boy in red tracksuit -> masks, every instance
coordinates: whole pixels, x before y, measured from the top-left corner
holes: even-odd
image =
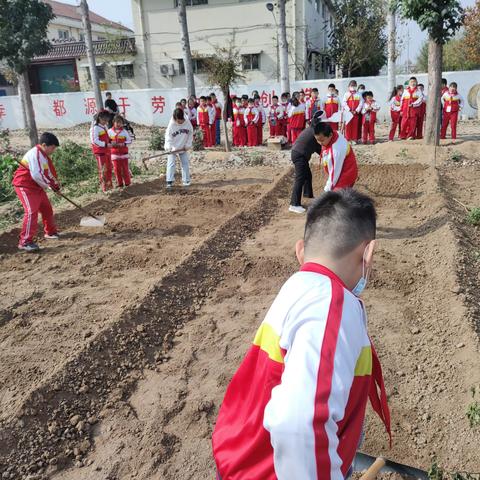
[[[103,192],[113,189],[112,178],[112,164],[110,155],[108,130],[107,126],[111,117],[109,111],[101,111],[98,115],[96,121],[92,127],[90,133],[91,142],[92,146],[92,150],[95,156],[97,163],[101,187]]]
[[[427,97],[424,92],[424,85],[422,84],[418,84],[418,87],[420,91],[421,91],[423,95],[423,99],[419,114],[417,118],[417,122],[415,134],[415,138],[418,139],[423,139],[423,126],[425,121],[426,113],[427,101]]]
[[[202,129],[203,133],[203,142],[204,148],[208,148],[212,145],[211,140],[211,136],[210,119],[211,113],[209,108],[207,104],[207,98],[204,96],[200,96],[200,103],[197,109],[197,122],[198,126]]]
[[[392,123],[389,135],[389,141],[393,141],[397,130],[398,129],[400,136],[401,111],[401,107],[403,91],[404,90],[402,85],[398,85],[394,90],[391,95],[389,103]]]
[[[457,124],[459,112],[462,110],[464,102],[463,98],[457,91],[457,83],[452,82],[449,87],[449,91],[442,96],[443,115],[441,133],[440,139],[445,139],[448,126],[450,123],[451,131],[451,135],[452,139],[457,139]]]
[[[316,112],[320,110],[324,110],[323,106],[322,101],[319,97],[319,93],[317,88],[312,88],[310,98],[305,102],[306,106],[306,120],[309,124],[311,122]]]
[[[257,141],[258,129],[258,122],[261,122],[260,118],[260,114],[255,106],[255,102],[253,98],[248,99],[248,106],[245,110],[244,114],[244,118],[247,130],[248,146],[252,147],[258,145]]]
[[[374,258],[376,231],[376,213],[373,200],[352,188],[326,192],[314,201],[308,210],[303,239],[297,241],[295,250],[300,267],[281,288],[260,325],[244,358],[229,384],[219,411],[212,438],[212,444],[218,480],[342,480],[349,477],[362,433],[368,400],[380,418],[391,440],[391,422],[381,365],[368,331],[367,314],[361,296],[367,284]]]
[[[210,97],[212,101],[212,105],[215,109],[215,136],[213,137],[215,146],[216,145],[220,145],[221,135],[220,124],[222,113],[222,105],[217,99],[216,95],[213,93],[211,93]]]
[[[214,105],[213,104],[212,98],[211,96],[207,96],[207,107],[209,111],[209,117],[210,139],[210,147],[211,147],[215,146],[216,138],[216,109]]]
[[[288,114],[290,128],[291,144],[293,145],[298,137],[305,128],[305,122],[306,108],[304,103],[300,103],[299,99],[297,97],[293,97],[292,102],[289,109]]]
[[[269,108],[268,118],[269,122],[270,132],[270,137],[282,136],[282,124],[285,112],[284,111],[283,106],[278,103],[278,96],[274,95],[272,98],[272,104]]]
[[[402,97],[402,114],[401,133],[400,138],[403,140],[408,139],[412,140],[415,139],[415,133],[417,125],[417,119],[419,115],[421,115],[423,100],[423,94],[417,85],[417,80],[415,77],[411,77],[409,81],[409,86],[404,91]]]
[[[363,105],[363,99],[361,94],[357,90],[357,82],[353,79],[349,84],[349,91],[345,93],[342,104],[344,110],[351,113],[353,117],[345,126],[345,137],[348,141],[357,142],[360,140],[360,129],[361,113]]]
[[[374,99],[373,92],[369,91],[365,93],[365,102],[362,109],[362,134],[363,136],[362,140],[364,144],[368,143],[373,144],[375,143],[375,125],[377,116],[377,112],[380,110],[380,107]]]
[[[258,110],[259,114],[259,120],[257,124],[258,129],[257,134],[257,146],[259,146],[263,144],[263,129],[264,125],[266,122],[266,115],[265,110],[262,104],[261,103],[261,99],[260,97],[257,93],[254,97],[255,104],[255,108]]]
[[[234,145],[239,147],[243,147],[247,145],[247,128],[245,122],[245,109],[242,105],[242,98],[236,98],[233,109],[233,141]]]
[[[336,93],[336,89],[335,84],[331,83],[328,87],[328,93],[324,101],[324,110],[327,118],[329,118],[339,111],[339,104],[340,102],[337,94]],[[338,122],[328,122],[334,131],[338,131]]]
[[[60,187],[53,163],[50,157],[55,150],[60,145],[56,136],[50,133],[45,133],[40,136],[39,144],[26,153],[21,161],[21,165],[14,174],[12,184],[25,212],[18,248],[27,252],[36,252],[40,250],[39,246],[33,241],[38,229],[38,213],[42,215],[46,239],[59,239],[59,234],[55,222],[52,206],[45,191],[49,187],[55,192],[60,192]]]
[[[118,115],[113,118],[113,127],[108,131],[111,148],[111,157],[117,182],[118,188],[127,187],[131,184],[129,165],[129,146],[132,142],[130,134],[125,130],[123,116]]]

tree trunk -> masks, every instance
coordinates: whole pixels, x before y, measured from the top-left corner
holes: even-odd
[[[38,142],[38,133],[36,125],[35,116],[31,94],[28,72],[26,69],[24,72],[18,75],[18,87],[22,108],[24,112],[24,119],[26,120],[25,127],[29,136],[31,145],[33,148]]]
[[[396,86],[396,16],[395,12],[389,9],[387,13],[388,37],[388,62],[387,66],[388,82],[388,87],[389,95],[393,90]]]
[[[97,111],[103,110],[103,103],[96,65],[94,49],[93,48],[91,25],[89,17],[89,8],[86,0],[80,0],[80,7],[82,18],[82,23],[85,37],[86,51],[89,63],[90,76],[93,90],[95,95]]]
[[[425,141],[426,145],[439,145],[440,129],[440,117],[441,105],[440,94],[441,90],[442,68],[443,45],[436,42],[430,38],[428,48],[428,96],[426,116]]]
[[[290,91],[289,69],[288,52],[288,47],[286,23],[286,0],[278,0],[279,16],[279,29],[278,36],[279,34],[280,66],[280,77],[281,91],[282,93]]]
[[[186,5],[185,0],[178,0],[178,18],[181,29],[181,40],[183,55],[183,60],[186,80],[188,96],[196,96],[195,92],[195,88],[193,67],[187,20]]]
[[[225,151],[227,152],[231,152],[231,146],[228,134],[227,126],[228,112],[228,106],[230,95],[230,93],[228,89],[226,91],[222,91],[224,99],[224,104],[222,114],[222,125],[224,133],[225,141]]]

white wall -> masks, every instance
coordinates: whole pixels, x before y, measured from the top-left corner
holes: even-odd
[[[127,118],[134,122],[146,125],[167,126],[176,102],[186,95],[186,89],[155,89],[112,91],[114,98],[121,105],[121,97],[125,98],[124,103],[129,105],[126,109]],[[33,101],[36,118],[39,129],[60,128],[66,128],[91,121],[93,115],[86,110],[86,99],[94,97],[92,93],[84,92],[72,93],[33,95]],[[381,121],[389,119],[387,79],[384,75],[377,77],[359,77],[355,79],[360,83],[364,83],[368,89],[373,91],[382,108],[379,116]],[[18,96],[0,97],[0,106],[3,106],[6,114],[0,121],[0,128],[19,129],[23,128],[23,119]],[[480,71],[444,73],[444,77],[449,81],[456,81],[459,86],[459,91],[466,100],[470,89],[477,83],[480,76]],[[280,94],[280,86],[276,83],[266,83],[238,86],[232,89],[232,94],[240,95],[245,93],[250,94],[254,89],[258,90],[266,104],[273,94]],[[322,95],[326,94],[328,85],[333,80],[292,81],[291,91],[307,88],[317,87]],[[154,113],[152,102],[153,97],[163,97],[165,104],[162,112]],[[334,82],[342,95],[346,89],[349,79],[335,79]],[[476,111],[467,102],[463,113],[472,118],[476,116]],[[416,75],[420,83],[427,85],[427,74]],[[201,95],[210,93],[211,88],[199,88],[197,94]],[[397,83],[403,83],[410,76],[397,76]],[[58,117],[54,110],[54,101],[57,101],[57,109]]]

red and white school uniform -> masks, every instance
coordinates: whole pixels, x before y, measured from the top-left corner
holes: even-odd
[[[400,137],[401,112],[402,99],[401,95],[397,95],[392,97],[389,103],[392,123],[389,135],[389,140],[393,142],[395,135],[398,127],[398,133]]]
[[[279,104],[275,105],[272,105],[269,107],[268,116],[270,131],[270,137],[281,136],[283,135],[283,120],[285,113],[283,106]]]
[[[314,97],[310,97],[306,102],[306,121],[310,122],[317,111],[324,110],[322,101],[319,97],[315,98]]]
[[[222,115],[222,104],[217,100],[216,102],[212,103],[213,108],[214,106],[215,112],[215,121],[214,119],[215,127],[215,135],[213,138],[215,146],[220,144],[220,123]]]
[[[335,190],[342,188],[349,188],[353,187],[358,177],[358,168],[355,155],[351,145],[341,133],[337,132],[333,132],[332,138],[327,146],[322,147],[322,161],[325,171],[328,176],[327,182],[325,187],[325,191]]]
[[[298,137],[305,128],[306,107],[304,103],[299,103],[299,105],[295,106],[291,104],[288,111],[288,115],[290,128],[290,139],[292,146]]]
[[[263,143],[263,127],[266,122],[266,113],[264,108],[262,104],[258,103],[259,104],[255,104],[255,106],[259,113],[259,120],[257,124],[258,131],[257,132],[257,145],[262,145]]]
[[[260,113],[256,107],[246,107],[244,114],[244,119],[246,126],[247,132],[248,146],[252,147],[258,145],[257,141],[258,129],[258,123],[261,122],[260,117]]]
[[[418,87],[413,88],[409,87],[404,90],[402,97],[402,113],[401,130],[400,139],[415,138],[417,123],[417,119],[422,113],[423,94]]]
[[[349,141],[354,141],[356,142],[360,140],[360,131],[361,113],[364,101],[361,94],[355,91],[350,91],[345,93],[342,104],[344,110],[349,111],[353,114],[353,118],[346,124],[345,129],[345,138]]]
[[[198,124],[197,121],[197,109],[194,107],[187,107],[187,114],[188,118],[194,129],[196,128]]]
[[[427,96],[424,94],[423,98],[422,103],[419,114],[417,117],[417,121],[415,133],[415,138],[418,139],[423,139],[423,126],[425,121],[426,115],[427,100]]]
[[[367,330],[367,319],[363,303],[351,293],[339,277],[322,265],[315,263],[306,263],[282,287],[256,334],[253,343],[229,385],[219,412],[212,440],[214,457],[219,477],[223,480],[343,480],[351,467],[360,440],[368,398],[390,434],[390,418],[381,366]]]
[[[129,146],[132,142],[131,136],[124,128],[118,129],[113,127],[108,131],[110,142],[115,143],[120,145],[111,148],[111,157],[117,182],[117,186],[121,187],[125,186],[129,186],[131,182],[129,166]]]
[[[448,91],[442,96],[443,114],[441,133],[441,138],[444,139],[446,138],[446,133],[449,123],[451,130],[451,135],[452,139],[457,139],[457,126],[458,116],[463,107],[464,101],[461,95],[456,92],[452,94]]]
[[[327,118],[329,118],[339,111],[339,105],[340,101],[337,95],[329,93],[325,98],[324,103],[324,110]],[[338,122],[328,122],[333,130],[336,131],[338,130]]]
[[[217,128],[216,121],[216,109],[214,105],[212,104],[207,104],[208,109],[209,111],[210,133],[210,145],[211,147],[215,146],[216,142],[216,132]]]
[[[45,234],[49,235],[53,235],[57,233],[57,228],[54,220],[53,209],[45,191],[48,187],[57,192],[60,188],[57,179],[57,175],[52,161],[44,152],[41,147],[38,145],[26,153],[21,162],[21,164],[14,174],[12,182],[16,193],[21,202],[25,212],[22,227],[19,244],[21,246],[31,243],[37,232],[38,224],[38,214],[41,213]]]
[[[104,192],[113,188],[112,181],[112,164],[109,146],[109,136],[107,127],[99,124],[94,124],[91,129],[90,133],[92,149],[96,159],[101,187]]]
[[[212,146],[210,121],[211,115],[210,109],[209,109],[208,105],[203,106],[199,105],[197,109],[197,122],[199,126],[203,132],[203,144],[205,148]]]
[[[281,122],[281,129],[282,135],[288,139],[289,139],[288,125],[289,123],[288,115],[288,111],[290,104],[287,102],[283,103],[281,103],[282,108],[283,106],[284,112],[284,116]]]
[[[234,106],[233,109],[233,144],[236,146],[243,147],[247,145],[247,128],[245,122],[245,108],[241,106],[240,107]]]
[[[377,118],[377,113],[380,109],[380,107],[374,99],[370,102],[366,100],[362,108],[362,140],[364,144],[369,143],[373,144],[375,141],[375,125]]]

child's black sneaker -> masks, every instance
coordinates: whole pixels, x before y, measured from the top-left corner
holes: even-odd
[[[18,247],[19,249],[29,253],[32,253],[40,251],[40,250],[39,246],[36,243],[32,242],[28,242],[30,243],[20,244]]]

